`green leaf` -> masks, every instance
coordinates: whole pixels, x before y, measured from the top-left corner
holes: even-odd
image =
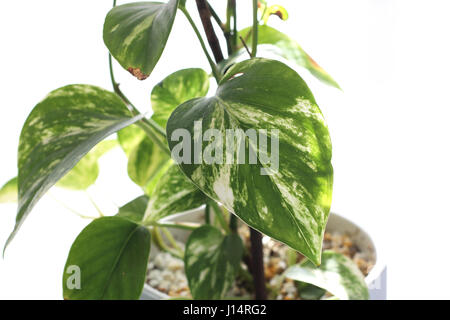
[[[205,225],[193,231],[188,239],[185,252],[185,270],[189,285],[190,290],[194,299],[206,299],[211,300],[223,298],[231,288],[239,269],[242,256],[244,251],[242,242],[240,238],[237,234],[232,234],[225,236],[217,229],[209,225]]]
[[[202,191],[199,190],[181,171],[177,165],[172,165],[162,177],[158,181],[151,196],[148,205],[145,219],[146,223],[150,224],[156,222],[165,217],[199,207],[206,203],[207,198]]]
[[[169,160],[164,165],[153,177],[145,187],[144,189],[144,193],[149,196],[153,193],[153,191],[156,187],[160,179],[165,175],[169,168],[173,165],[173,161]]]
[[[67,173],[57,184],[57,186],[70,189],[77,190],[86,190],[90,186],[96,182],[99,172],[99,167],[98,162],[99,158],[112,149],[117,146],[117,140],[104,140],[97,145],[76,164],[74,168]]]
[[[215,96],[190,100],[176,109],[167,123],[167,134],[174,159],[186,151],[185,162],[180,165],[185,174],[208,196],[218,201],[253,228],[296,249],[318,264],[320,263],[322,240],[331,202],[332,185],[331,144],[326,124],[310,90],[297,73],[281,62],[264,59],[252,59],[234,65],[221,80]],[[200,146],[203,154],[210,155],[210,151],[227,145],[226,130],[233,130],[238,139],[237,143],[221,154],[217,152],[211,164],[198,160]],[[242,142],[246,157],[245,164],[238,164],[236,160]],[[219,131],[213,142],[203,135],[206,131],[213,128]],[[260,134],[259,144],[244,133],[253,128],[255,135]],[[251,165],[248,155],[256,155],[257,159]],[[274,147],[264,148],[264,140],[269,147],[273,143]],[[279,148],[275,145],[278,137]],[[274,148],[271,153],[267,148]]]
[[[0,203],[12,202],[16,202],[17,200],[18,190],[17,181],[17,177],[10,179],[7,183],[4,184],[0,190]]]
[[[171,74],[153,88],[151,95],[152,108],[154,112],[152,118],[160,125],[165,128],[168,118],[176,107],[182,103],[193,98],[205,96],[208,92],[209,88],[209,75],[204,70],[197,68],[193,68],[189,69],[183,69]]]
[[[309,261],[303,264],[290,267],[285,272],[285,276],[291,279],[308,283],[326,290],[340,299],[347,300],[367,300],[369,296],[368,288],[365,282],[364,276],[354,262],[342,254],[331,251],[323,251],[322,263],[318,268]]]
[[[265,48],[269,51],[279,55],[286,59],[294,62],[302,67],[306,68],[313,76],[325,83],[340,89],[340,88],[336,81],[321,67],[306,53],[296,41],[279,31],[266,25],[260,25],[258,31],[258,45],[271,45],[271,47]],[[248,46],[251,46],[252,40],[252,27],[248,27],[240,31],[238,34],[244,38]]]
[[[148,137],[144,137],[134,148],[130,153],[128,161],[128,175],[136,184],[144,188],[148,183],[162,168],[169,159],[168,155],[160,150],[158,146],[153,143]]]
[[[179,0],[171,0],[167,3],[153,2],[139,2],[126,4],[114,7],[107,15],[105,21],[103,31],[103,36],[104,42],[111,54],[123,67],[140,80],[144,80],[150,75],[162,54],[173,25],[177,10]]]
[[[153,142],[146,134],[144,130],[135,125],[133,125],[123,129],[118,132],[118,139],[121,146],[128,158],[128,163],[127,168],[128,174],[131,180],[140,186],[143,187],[145,192],[149,195],[152,187],[156,182],[159,177],[163,174],[162,170],[167,168],[170,161],[169,157],[164,153],[160,152],[159,148]]]
[[[130,220],[138,223],[142,221],[149,201],[149,197],[145,195],[141,195],[143,196],[138,197],[119,208],[119,212],[115,215],[117,216],[129,219]]]
[[[297,286],[299,293],[299,297],[304,300],[318,300],[326,294],[326,290],[308,283],[302,282],[297,281]]]
[[[70,85],[53,91],[41,102],[32,111],[24,124],[19,141],[18,164],[19,172],[18,177],[19,201],[15,227],[5,246],[10,242],[33,207],[46,191],[75,166],[75,164],[97,144],[108,136],[125,127],[139,120],[142,116],[133,117],[121,99],[115,94],[94,86],[84,85]]]
[[[109,299],[139,299],[144,285],[150,250],[150,233],[148,229],[124,218],[116,217],[102,217],[91,222],[78,236],[71,247],[64,270],[63,281],[63,291],[64,299],[76,300]],[[74,287],[76,273],[70,272],[70,266],[78,266],[80,273],[80,289]]]
[[[132,151],[146,136],[146,135],[145,131],[140,128],[136,125],[131,125],[129,126],[124,128],[120,130],[117,134],[119,143],[122,148],[127,156],[129,157],[129,156]]]

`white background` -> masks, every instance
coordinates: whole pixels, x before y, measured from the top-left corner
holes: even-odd
[[[332,209],[354,220],[373,234],[388,266],[388,297],[392,299],[425,298],[449,298],[450,270],[448,227],[450,220],[449,197],[449,165],[450,109],[449,92],[450,50],[449,41],[450,25],[448,1],[378,0],[279,0],[288,10],[291,16],[287,22],[271,20],[272,24],[298,40],[306,51],[341,84],[343,92],[325,86],[313,79],[303,70],[298,70],[309,83],[327,119],[332,137],[334,151],[335,183]],[[111,0],[93,1],[32,0],[3,2],[0,12],[0,134],[1,148],[0,185],[16,175],[17,147],[21,127],[31,109],[51,90],[70,83],[88,83],[110,89],[106,49],[102,40],[103,20],[111,5]],[[85,194],[63,192],[54,188],[35,208],[0,262],[0,299],[20,298],[59,299],[62,295],[62,269],[72,241],[88,221],[81,219],[63,207],[56,198],[86,215],[96,215]],[[150,112],[150,92],[153,85],[173,71],[187,67],[208,67],[195,37],[183,16],[179,13],[165,51],[150,79],[139,82],[117,67],[116,75],[124,89],[142,112]],[[101,177],[89,192],[107,214],[113,214],[118,206],[139,194],[139,190],[126,177],[126,157],[118,149],[102,159]],[[3,244],[13,227],[16,204],[0,205],[0,243]],[[250,1],[238,0],[240,28],[250,25]],[[212,0],[212,4],[222,8],[225,0]]]

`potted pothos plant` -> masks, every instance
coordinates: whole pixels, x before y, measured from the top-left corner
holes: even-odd
[[[104,216],[93,220],[76,238],[69,252],[62,282],[64,299],[139,299],[146,281],[163,291],[168,288],[147,280],[156,263],[161,269],[173,263],[185,280],[172,277],[175,282],[186,282],[187,289],[167,293],[172,297],[184,290],[186,297],[197,299],[220,299],[236,295],[241,287],[246,289],[242,297],[261,299],[281,297],[286,299],[336,297],[344,299],[368,299],[368,292],[362,268],[354,260],[356,250],[348,238],[339,239],[340,245],[331,245],[336,235],[328,234],[325,240],[332,251],[323,251],[324,235],[330,209],[333,180],[330,136],[323,116],[311,91],[298,73],[282,61],[288,60],[302,67],[324,83],[339,88],[338,84],[291,38],[268,25],[271,18],[287,19],[288,14],[283,7],[253,0],[253,25],[238,31],[236,0],[228,0],[225,16],[220,16],[207,0],[190,1],[198,10],[204,32],[204,36],[192,18],[184,0],[170,0],[166,2],[142,2],[114,5],[104,21],[103,38],[109,54],[113,91],[85,84],[68,85],[49,93],[30,113],[20,135],[18,158],[18,176],[3,186],[0,195],[1,201],[18,199],[16,225],[5,246],[10,243],[39,199],[54,185],[72,189],[87,189],[98,178],[98,157],[119,144],[128,157],[128,175],[143,191],[142,195],[120,208],[115,216]],[[151,92],[152,117],[148,118],[139,112],[114,79],[112,58],[139,80],[148,79],[163,52],[177,14],[182,14],[189,22],[211,68],[208,72],[197,68],[184,69],[167,76]],[[194,221],[172,220],[172,215],[206,205],[203,215]],[[177,241],[172,232],[187,231],[185,241]],[[263,58],[267,50],[280,56],[281,61]],[[210,92],[210,81],[216,82],[217,90]],[[290,283],[289,292],[283,292],[283,284]],[[272,257],[278,258],[274,267]]]

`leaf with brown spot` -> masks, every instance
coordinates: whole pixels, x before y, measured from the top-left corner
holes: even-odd
[[[128,71],[139,80],[144,80],[150,75],[161,56],[171,31],[177,10],[179,0],[171,0],[166,3],[156,2],[142,2],[130,3],[114,7],[107,15],[105,21],[103,31],[103,36],[104,42],[111,54],[120,64],[124,69]]]
[[[130,68],[132,67],[128,68],[128,71],[139,80],[143,80],[147,79],[149,75],[144,74],[140,69],[141,68]]]

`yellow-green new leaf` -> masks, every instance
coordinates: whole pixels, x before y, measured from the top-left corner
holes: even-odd
[[[33,207],[44,194],[50,188],[67,173],[96,145],[101,141],[119,130],[141,119],[143,116],[133,116],[121,99],[115,94],[95,86],[85,85],[70,85],[56,90],[52,92],[32,110],[24,125],[20,136],[18,158],[18,208],[15,227],[5,246],[10,242]]]
[[[158,146],[148,137],[144,137],[134,148],[130,153],[128,161],[127,171],[130,178],[138,185],[142,187],[145,187],[165,165],[170,159],[168,155],[160,150]]]
[[[190,68],[177,71],[168,76],[154,87],[151,94],[151,98],[152,108],[154,112],[152,118],[160,125],[165,128],[168,119],[177,106],[188,100],[198,97],[203,97],[208,93],[209,87],[209,76],[203,69],[195,68]]]
[[[273,28],[266,25],[260,25],[258,28],[258,45],[270,45],[270,47],[266,48],[269,51],[279,55],[288,60],[292,61],[308,70],[313,76],[325,83],[340,89],[338,83],[318,64],[307,54],[297,42],[285,34]],[[245,40],[248,46],[251,46],[252,40],[252,27],[248,27],[240,31],[239,33]],[[262,49],[259,53],[263,52]]]
[[[179,0],[171,0],[166,3],[158,2],[139,2],[126,4],[114,7],[107,15],[105,21],[103,31],[103,36],[104,42],[111,54],[121,65],[125,69],[140,80],[144,80],[150,75],[162,54],[172,28],[176,14]]]
[[[6,182],[0,190],[0,203],[15,202],[17,201],[18,194],[17,177],[16,177]]]
[[[160,176],[170,161],[168,155],[160,151],[158,147],[146,134],[142,129],[135,125],[132,125],[123,129],[118,132],[118,139],[121,146],[128,158],[128,163],[127,168],[128,174],[131,180],[143,188],[146,193],[150,184],[155,183],[153,180]]]
[[[206,195],[218,201],[252,227],[269,236],[287,244],[319,265],[324,230],[328,218],[331,201],[333,171],[331,163],[331,143],[327,127],[322,114],[306,84],[296,72],[281,62],[259,58],[237,63],[228,71],[221,81],[215,95],[211,97],[193,99],[181,105],[174,111],[167,124],[167,134],[169,146],[183,171]],[[238,161],[242,148],[245,152],[245,161]],[[230,132],[234,140],[227,141]]]
[[[112,149],[117,146],[117,140],[104,140],[97,145],[76,164],[74,168],[67,173],[57,184],[57,186],[69,189],[76,190],[86,190],[90,186],[95,183],[99,174],[99,167],[98,162],[99,158]]]
[[[128,158],[132,151],[146,136],[145,131],[140,128],[136,125],[131,125],[120,130],[117,134],[118,140],[121,147],[127,156]]]

